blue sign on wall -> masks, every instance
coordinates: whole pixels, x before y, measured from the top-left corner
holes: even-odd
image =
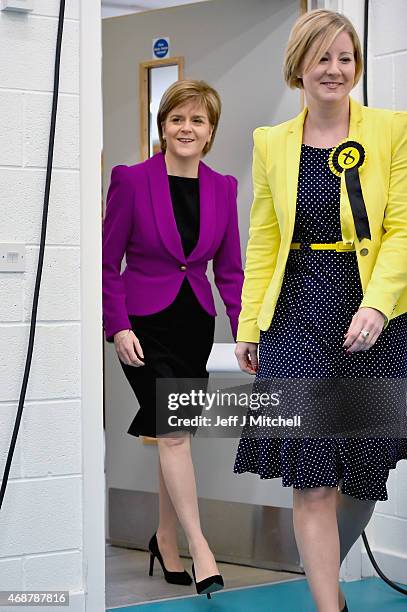
[[[169,38],[156,38],[158,39],[153,39],[153,57],[156,58],[161,59],[166,57],[169,56],[169,46],[170,48]]]

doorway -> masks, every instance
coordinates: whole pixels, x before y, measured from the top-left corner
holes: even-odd
[[[287,90],[281,76],[281,67],[285,45],[291,26],[302,9],[298,0],[291,0],[282,6],[280,1],[211,0],[197,3],[103,19],[102,25],[103,73],[103,192],[106,197],[111,168],[118,164],[136,164],[145,158],[144,151],[148,141],[141,126],[146,124],[139,112],[142,95],[138,76],[139,68],[151,62],[153,41],[161,36],[169,39],[170,58],[183,58],[184,77],[204,79],[219,91],[222,101],[222,116],[214,147],[204,162],[222,173],[237,176],[239,183],[239,218],[243,251],[246,244],[251,191],[250,177],[252,132],[257,125],[278,123],[298,113],[301,103],[298,93]],[[160,573],[149,578],[147,544],[157,525],[157,506],[156,445],[126,434],[137,408],[133,392],[125,379],[112,343],[104,343],[105,422],[106,426],[106,533],[107,542],[106,573],[106,605],[112,607],[164,598],[195,594],[193,587],[168,586]],[[203,526],[230,588],[297,578],[302,572],[292,532],[291,490],[283,489],[277,480],[264,484],[248,474],[233,475],[233,464],[237,439],[209,440],[197,439],[192,443]],[[233,341],[222,302],[216,297],[217,316],[214,352],[220,346],[232,346]],[[235,516],[227,531],[222,526],[221,516]],[[284,533],[280,541],[269,542],[265,534]],[[179,533],[181,552],[187,554],[186,542]],[[248,534],[237,545],[236,532]],[[226,358],[224,374],[232,367]],[[190,561],[184,558],[184,566],[189,569]],[[212,472],[217,474],[216,479],[207,476]],[[274,558],[270,559],[269,550],[274,550]],[[204,32],[211,32],[210,42]]]

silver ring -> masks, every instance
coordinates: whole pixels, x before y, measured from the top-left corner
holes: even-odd
[[[366,330],[361,330],[360,333],[363,337],[365,339],[367,339],[370,334],[370,332]]]

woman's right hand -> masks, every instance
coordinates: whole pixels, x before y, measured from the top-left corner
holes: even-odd
[[[119,358],[124,364],[136,367],[146,365],[140,360],[145,358],[139,341],[133,331],[128,329],[129,330],[121,330],[114,335],[114,342],[116,351]]]
[[[242,342],[237,342],[235,349],[235,355],[237,359],[240,369],[245,372],[254,375],[256,374],[258,367],[258,343]]]

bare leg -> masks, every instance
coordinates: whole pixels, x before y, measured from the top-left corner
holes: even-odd
[[[167,570],[172,571],[183,571],[184,567],[179,557],[179,552],[177,540],[177,515],[168,493],[162,473],[160,461],[158,461],[159,491],[159,523],[157,531],[157,540],[159,549],[163,558],[164,564]]]
[[[301,490],[293,489],[293,508],[294,528],[297,544],[305,569],[308,582],[319,612],[338,612],[339,546],[339,538],[336,514],[336,505],[337,489],[329,487],[318,487]]]
[[[337,499],[337,506],[336,510],[340,543],[340,563],[342,564],[346,556],[367,525],[373,513],[376,501],[372,500],[363,501],[348,495],[338,492]],[[342,610],[344,605],[345,600],[341,590],[339,593],[339,602],[340,610]]]
[[[190,434],[183,434],[178,437],[161,437],[157,438],[162,473],[169,496],[188,541],[190,553],[194,560],[196,579],[199,581],[209,576],[219,573],[214,557],[202,532],[200,524],[195,477],[191,454]]]

